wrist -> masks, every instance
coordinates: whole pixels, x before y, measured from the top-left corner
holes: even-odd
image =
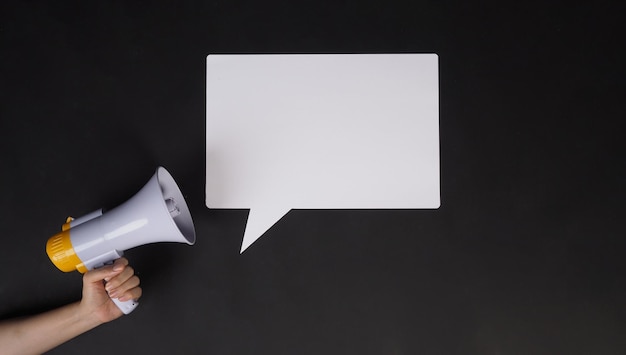
[[[76,322],[82,324],[83,327],[87,329],[92,329],[104,323],[105,323],[93,310],[90,306],[84,303],[84,301],[80,301],[73,304],[76,308],[76,312],[73,313],[76,315]]]

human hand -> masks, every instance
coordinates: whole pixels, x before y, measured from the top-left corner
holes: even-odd
[[[135,300],[141,297],[142,291],[139,286],[140,282],[139,278],[134,273],[134,269],[128,265],[128,260],[123,257],[116,260],[112,265],[108,265],[101,268],[86,272],[83,277],[83,296],[79,308],[83,315],[89,317],[94,317],[98,322],[103,323],[111,321],[120,317],[123,313],[113,302],[110,298],[116,298],[122,301]]]

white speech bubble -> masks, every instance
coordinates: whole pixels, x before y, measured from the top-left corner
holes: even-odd
[[[206,163],[206,205],[210,208],[250,208],[241,248],[241,253],[291,209],[407,209],[438,208],[440,204],[439,151],[438,58],[436,54],[357,54],[351,55],[211,55],[207,56]]]

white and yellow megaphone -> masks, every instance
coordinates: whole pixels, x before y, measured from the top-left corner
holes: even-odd
[[[65,272],[77,270],[82,273],[111,263],[122,256],[124,251],[140,245],[158,242],[175,242],[193,245],[195,241],[195,231],[191,215],[183,196],[175,181],[165,168],[160,167],[144,187],[130,199],[114,209],[104,212],[100,209],[77,219],[69,218],[63,226],[61,232],[49,238],[46,247],[47,254],[56,267]],[[132,300],[123,302],[113,299],[117,306],[127,315],[139,304]]]

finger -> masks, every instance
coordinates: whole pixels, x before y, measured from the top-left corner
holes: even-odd
[[[128,259],[121,257],[114,261],[113,265],[107,265],[100,268],[88,271],[84,275],[84,282],[95,283],[93,282],[107,281],[111,278],[123,271],[128,263]]]
[[[116,271],[122,271],[126,265],[127,266],[129,263],[129,262],[125,257],[121,257],[116,260],[115,261],[113,265],[113,270]]]
[[[112,278],[124,270],[117,269],[119,270],[114,270],[115,264],[112,265],[108,265],[97,269],[91,270],[85,273],[83,277],[85,283],[93,283],[97,282],[106,281]]]
[[[121,273],[129,263],[127,259],[125,257],[121,257],[114,261],[115,262],[111,265],[111,269],[113,273],[113,274],[104,278],[104,282],[109,282],[111,278],[116,277],[116,275]]]
[[[130,266],[125,266],[123,270],[116,275],[112,277],[107,281],[106,286],[107,291],[111,291],[117,288],[128,280],[134,275],[134,269]]]
[[[114,289],[109,290],[109,296],[112,298],[116,298],[121,296],[128,291],[139,286],[140,282],[140,280],[137,276],[133,276],[118,287]]]
[[[118,298],[120,301],[137,300],[141,297],[142,293],[142,291],[141,287],[136,287],[129,290],[124,293]]]

